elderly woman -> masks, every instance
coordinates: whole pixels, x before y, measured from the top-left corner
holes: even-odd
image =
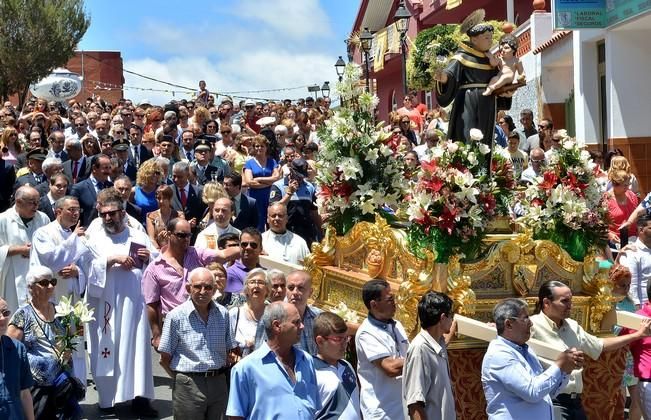
[[[256,135],[253,140],[251,154],[253,158],[247,161],[244,166],[243,186],[249,187],[248,195],[256,200],[256,207],[258,215],[258,224],[257,229],[261,232],[265,231],[265,225],[267,217],[267,208],[269,204],[270,197],[271,185],[282,177],[282,172],[280,167],[277,162],[268,155],[268,143],[267,138],[261,135]]]
[[[173,210],[171,203],[173,196],[173,190],[169,185],[163,184],[156,189],[155,196],[158,205],[158,209],[147,214],[146,219],[146,230],[154,246],[159,250],[168,243],[168,233],[166,228],[169,221],[173,218],[178,217],[182,217],[182,212],[178,212]]]
[[[213,262],[205,267],[215,276],[216,284],[215,294],[213,300],[217,303],[228,308],[237,306],[238,307],[246,303],[245,295],[238,293],[233,294],[233,293],[224,291],[227,278],[227,272],[225,267],[221,263]]]
[[[238,307],[234,307],[229,310],[231,333],[242,352],[242,357],[249,354],[254,350],[256,332],[264,312],[267,298],[270,294],[271,287],[264,270],[259,268],[255,268],[248,273],[245,279],[243,291],[247,301],[242,305]]]
[[[156,195],[156,191],[161,179],[162,174],[159,167],[154,159],[149,159],[141,164],[141,165],[137,172],[136,181],[136,185],[133,189],[133,197],[134,203],[142,209],[142,213],[146,215],[151,212],[157,210],[159,207]]]
[[[3,368],[0,378],[0,389],[5,390],[0,395],[0,418],[11,420],[34,419],[34,409],[30,389],[34,383],[31,373],[26,349],[23,343],[19,341],[6,336],[7,329],[11,313],[5,300],[0,297],[0,349],[0,364]]]
[[[30,391],[34,402],[35,419],[74,418],[79,415],[80,408],[71,392],[66,392],[62,395],[63,384],[71,379],[71,354],[67,352],[62,354],[57,348],[57,338],[65,334],[65,329],[59,318],[55,318],[56,312],[52,299],[57,281],[49,267],[35,266],[30,269],[26,277],[31,297],[29,303],[17,310],[9,323],[7,335],[19,341],[23,342],[26,348],[31,372],[35,385]]]

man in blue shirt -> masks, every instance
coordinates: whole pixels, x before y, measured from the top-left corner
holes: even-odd
[[[547,370],[543,369],[534,352],[526,343],[530,339],[532,323],[529,318],[527,304],[520,299],[510,298],[497,303],[493,311],[493,316],[499,336],[490,343],[483,360],[481,378],[487,403],[487,412],[489,420],[504,419],[522,419],[529,418],[538,420],[553,419],[554,413],[551,397],[557,394],[568,381],[568,375],[574,369],[580,368],[583,363],[583,353],[574,349],[570,349],[560,354],[557,359]]]
[[[294,346],[299,340],[304,327],[299,313],[294,305],[283,302],[275,302],[266,307],[262,320],[268,337],[266,343],[235,365],[231,373],[231,381],[230,392],[226,414],[230,419],[269,419],[273,418],[304,419],[314,419],[316,413],[321,407],[313,358],[306,352]]]

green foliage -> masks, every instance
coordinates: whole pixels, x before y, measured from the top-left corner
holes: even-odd
[[[5,98],[10,94],[17,93],[21,95],[21,106],[30,84],[47,76],[54,68],[65,65],[74,54],[74,50],[90,25],[90,19],[85,13],[83,0],[1,0],[0,5],[0,75],[0,95]]]

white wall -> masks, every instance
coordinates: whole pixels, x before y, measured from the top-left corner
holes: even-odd
[[[606,71],[609,108],[608,119],[609,131],[608,138],[629,137],[646,137],[651,136],[651,82],[650,78],[651,62],[651,39],[651,30],[627,30],[622,26],[623,30],[609,31],[606,36]]]
[[[597,51],[596,45],[599,33],[595,38],[595,32],[591,31],[581,30],[573,32],[573,50],[575,107],[575,117],[576,137],[592,144],[598,143],[600,136],[599,99]]]

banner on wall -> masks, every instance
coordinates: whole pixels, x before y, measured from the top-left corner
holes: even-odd
[[[570,30],[596,28],[606,28],[617,24],[651,10],[651,0],[553,0],[552,7],[553,25],[556,30]]]

